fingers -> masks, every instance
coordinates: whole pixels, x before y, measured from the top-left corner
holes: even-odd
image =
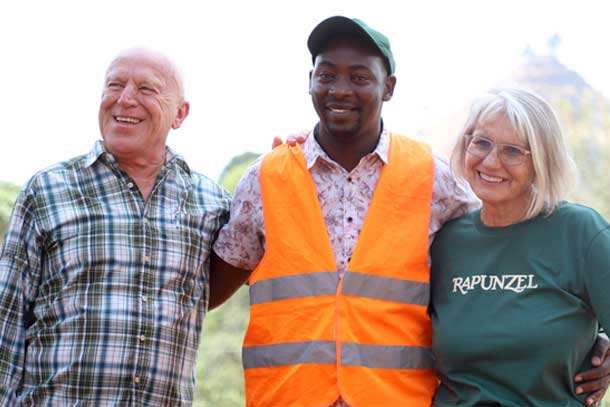
[[[608,357],[608,352],[610,348],[610,341],[605,334],[599,334],[593,347],[592,352],[592,357],[591,361],[594,366],[600,366],[603,360]]]
[[[272,149],[279,146],[283,144],[282,138],[276,136],[276,137],[273,138],[272,145]]]
[[[603,379],[592,380],[578,384],[575,390],[575,394],[581,394],[595,392],[600,391],[605,392],[608,382],[608,378],[601,378]]]
[[[602,401],[604,395],[604,391],[600,390],[598,391],[593,393],[588,396],[585,400],[585,404],[588,406],[593,406]]]
[[[578,373],[575,377],[575,383],[583,383],[591,381],[600,379],[610,374],[608,363],[604,363],[601,367],[597,367],[583,372]]]
[[[575,381],[577,385],[575,389],[576,394],[583,394],[590,393],[585,400],[586,405],[590,406],[594,405],[602,400],[610,383],[610,359],[608,351],[608,338],[604,336],[599,336],[593,348],[592,364],[598,367],[579,373],[575,376]]]
[[[292,147],[296,146],[298,144],[303,144],[308,136],[308,132],[300,132],[302,133],[293,134],[289,136],[286,140],[286,144]],[[279,146],[283,144],[284,142],[281,137],[273,137],[272,145],[272,149]]]
[[[600,379],[584,381],[582,383],[578,384],[575,390],[575,394],[583,394],[590,393],[585,400],[587,405],[594,405],[602,400],[610,383],[610,379],[608,376],[604,376]],[[600,370],[598,369],[592,369],[595,370]]]
[[[286,143],[292,147],[298,144],[303,144],[307,138],[307,133],[303,132],[303,133],[294,134],[289,136],[286,141]]]

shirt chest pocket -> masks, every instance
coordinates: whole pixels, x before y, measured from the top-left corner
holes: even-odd
[[[157,240],[152,244],[158,247],[153,254],[153,259],[150,274],[155,276],[157,305],[161,307],[160,314],[164,316],[162,326],[173,327],[186,321],[191,321],[199,315],[199,311],[208,299],[208,264],[212,241],[217,225],[217,221],[213,211],[195,210],[181,210],[173,215],[170,222],[157,222]]]
[[[108,248],[117,235],[115,227],[115,233],[110,233],[108,226],[110,216],[95,200],[81,196],[73,202],[56,202],[52,216],[53,221],[46,232],[47,238],[45,242],[43,267],[44,273],[43,282],[50,285],[58,284],[58,288],[66,288],[73,284],[78,285],[82,283],[90,284],[97,283],[104,279],[104,274],[108,268],[109,261],[106,257],[110,256],[111,252]],[[130,243],[124,242],[125,246]]]
[[[208,281],[207,264],[211,247],[214,227],[214,217],[202,210],[181,210],[174,215],[171,222],[159,225],[157,244],[152,245],[159,247],[152,255],[155,259],[154,265],[159,269],[158,277],[161,290],[173,292],[178,295],[181,302],[198,299],[203,293]]]

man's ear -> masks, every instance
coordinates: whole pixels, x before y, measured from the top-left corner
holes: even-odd
[[[396,78],[394,75],[390,75],[385,78],[384,89],[383,99],[382,100],[387,102],[388,101],[392,98],[394,90],[396,83]]]
[[[171,125],[172,129],[178,129],[181,125],[188,115],[190,109],[190,105],[188,101],[184,101],[180,103],[180,104],[177,108],[177,112],[175,117]]]

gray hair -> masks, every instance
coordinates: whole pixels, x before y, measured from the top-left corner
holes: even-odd
[[[498,113],[505,114],[518,136],[529,145],[534,171],[531,200],[523,220],[531,218],[541,213],[550,214],[564,197],[575,178],[576,168],[566,146],[558,119],[553,109],[543,98],[528,90],[514,88],[492,89],[473,103],[469,116],[459,136],[451,155],[451,168],[458,178],[465,179],[465,160],[467,144],[467,138],[481,121]]]

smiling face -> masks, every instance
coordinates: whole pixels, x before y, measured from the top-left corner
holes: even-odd
[[[503,212],[522,216],[530,205],[532,184],[534,177],[534,171],[531,156],[527,156],[522,163],[515,165],[506,165],[498,158],[497,146],[486,156],[482,157],[466,151],[464,164],[465,176],[475,194],[480,198],[485,209],[499,209]],[[501,143],[514,145],[527,149],[528,147],[513,128],[509,120],[504,113],[495,113],[477,122],[472,135],[484,137],[495,143]]]
[[[161,55],[143,50],[134,50],[123,54],[116,58],[108,68],[99,112],[99,126],[107,150],[119,158],[154,160],[164,157],[166,139],[170,129],[179,127],[188,114],[188,103],[182,100],[179,79],[170,61]]]
[[[394,88],[395,80],[394,76],[388,77],[384,63],[381,57],[373,48],[359,43],[355,39],[339,37],[329,41],[325,49],[316,56],[314,68],[310,74],[310,92],[314,107],[319,117],[322,131],[334,136],[356,136],[366,134],[372,134],[377,138],[380,126],[382,102],[390,100]]]

